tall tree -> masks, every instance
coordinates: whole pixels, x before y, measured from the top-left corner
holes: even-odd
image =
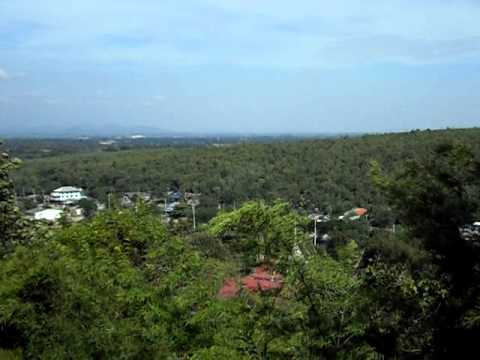
[[[28,229],[25,225],[25,221],[22,217],[15,200],[14,186],[12,181],[10,178],[10,171],[17,167],[20,161],[16,159],[11,159],[7,153],[1,153],[0,156],[0,256],[4,255],[7,253],[11,252],[15,245],[25,242],[28,238]]]
[[[463,238],[459,229],[469,223],[476,208],[472,196],[472,188],[479,189],[480,171],[480,164],[468,148],[459,144],[443,143],[438,145],[430,152],[418,159],[407,161],[404,166],[389,177],[381,176],[378,164],[373,164],[372,174],[375,182],[386,194],[394,208],[400,222],[406,226],[410,235],[411,241],[417,241],[430,253],[437,270],[437,278],[443,282],[448,290],[448,294],[439,305],[439,310],[434,320],[435,324],[434,345],[436,354],[440,356],[453,355],[460,347],[476,349],[475,339],[479,334],[479,329],[466,329],[462,324],[464,317],[475,304],[480,293],[480,254],[474,243]]]

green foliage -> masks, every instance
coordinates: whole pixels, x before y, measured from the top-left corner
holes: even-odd
[[[296,302],[296,312],[301,330],[301,347],[306,358],[317,358],[344,357],[350,354],[359,357],[365,351],[375,354],[373,350],[363,340],[366,329],[366,324],[363,320],[362,307],[365,301],[360,292],[362,283],[359,278],[353,275],[361,255],[355,242],[351,242],[339,248],[340,260],[337,261],[326,255],[310,257],[293,265],[287,278],[288,286],[285,291],[292,293]]]
[[[362,321],[363,315],[360,310],[365,302],[361,295],[361,280],[353,276],[356,264],[360,257],[360,252],[353,242],[339,250],[343,256],[342,261],[337,261],[326,255],[310,255],[291,264],[284,288],[279,293],[251,294],[246,292],[234,300],[218,300],[197,314],[193,320],[200,325],[203,333],[213,332],[215,336],[194,352],[194,358],[208,359],[218,354],[230,354],[235,359],[251,358],[258,359],[368,358],[376,353],[364,340],[366,325]]]
[[[94,200],[85,198],[83,199],[82,199],[78,202],[78,206],[82,209],[83,215],[87,218],[92,218],[95,213],[97,210],[97,206]]]
[[[272,207],[259,200],[259,202],[247,202],[237,210],[221,213],[209,223],[209,234],[223,238],[235,250],[243,256],[243,262],[248,268],[260,263],[266,263],[275,264],[283,270],[297,242],[296,235],[299,239],[303,239],[303,234],[300,227],[308,221],[292,211],[287,203],[276,202]]]
[[[423,247],[420,240],[411,238],[408,233],[398,226],[395,233],[387,231],[379,231],[369,238],[366,244],[366,248],[364,256],[364,262],[372,261],[378,257],[381,257],[383,263],[395,265],[400,263],[406,265],[412,271],[423,271],[426,264],[430,264],[432,260],[431,255]]]
[[[27,248],[20,246],[11,257],[2,263],[3,270],[0,281],[0,297],[4,305],[1,309],[0,321],[18,332],[24,347],[25,357],[35,357],[58,358],[126,357],[130,358],[146,350],[142,341],[143,331],[142,320],[137,311],[151,295],[141,273],[133,267],[127,255],[130,249],[120,241],[113,241],[113,234],[93,224],[86,226],[74,226],[58,232],[50,241]],[[112,242],[106,244],[108,237]]]
[[[475,154],[480,154],[479,129],[467,129],[396,134],[368,135],[360,137],[277,142],[265,144],[245,144],[223,147],[210,147],[143,149],[109,153],[94,151],[87,153],[83,150],[70,155],[58,156],[27,161],[26,165],[15,173],[16,185],[30,193],[34,190],[47,192],[62,185],[71,184],[83,187],[93,197],[105,202],[108,192],[150,191],[161,198],[174,179],[182,190],[191,189],[202,194],[201,204],[197,209],[197,218],[202,222],[206,222],[215,214],[215,210],[220,203],[224,209],[231,209],[245,201],[263,199],[270,202],[280,198],[291,203],[296,207],[340,215],[354,207],[361,206],[373,211],[376,207],[388,205],[385,197],[373,187],[368,176],[370,160],[377,159],[387,172],[397,168],[407,159],[416,159],[433,146],[446,140],[460,142],[471,146]],[[41,153],[42,145],[38,144],[37,153]],[[19,149],[19,155],[24,153]]]
[[[2,152],[0,155],[0,258],[4,255],[11,252],[16,245],[28,242],[31,238],[32,229],[28,227],[28,222],[22,216],[15,200],[14,188],[13,183],[10,178],[10,172],[18,166],[20,162],[18,159],[10,159],[8,154]]]
[[[351,356],[364,357],[375,352],[363,339],[367,327],[362,321],[361,305],[366,301],[360,294],[361,280],[354,276],[354,272],[360,260],[361,254],[355,242],[350,241],[343,245],[338,245],[338,261],[327,255],[323,255],[304,242],[304,234],[298,230],[296,242],[292,231],[299,225],[304,225],[307,221],[293,212],[282,202],[269,206],[262,202],[251,202],[234,211],[221,214],[211,221],[209,229],[212,235],[223,236],[229,234],[233,240],[246,244],[241,250],[250,251],[246,246],[252,244],[258,260],[258,253],[270,254],[264,258],[288,274],[284,288],[277,296],[273,294],[241,298],[234,303],[245,315],[242,320],[229,318],[220,332],[229,339],[217,339],[213,349],[224,349],[225,345],[220,342],[229,343],[228,349],[246,349],[256,358],[281,358],[290,359],[344,357]],[[293,256],[296,244],[301,250],[301,257]],[[271,251],[265,251],[270,245]]]
[[[235,255],[230,250],[220,239],[205,232],[195,232],[186,237],[187,242],[194,248],[207,257],[220,259],[221,260],[226,260],[231,257]]]
[[[23,359],[22,352],[19,350],[4,350],[0,349],[0,359],[7,360],[19,360]]]
[[[372,177],[377,186],[385,192],[399,219],[406,228],[407,233],[391,237],[390,241],[376,243],[376,252],[380,260],[367,268],[368,282],[372,300],[378,297],[380,305],[375,327],[385,354],[412,353],[419,355],[444,356],[457,354],[459,346],[470,351],[476,348],[475,339],[480,332],[480,328],[476,323],[476,309],[474,305],[480,291],[480,279],[478,271],[480,264],[480,253],[475,242],[466,240],[460,233],[460,228],[472,221],[472,215],[478,205],[471,196],[472,189],[480,190],[479,175],[480,164],[472,152],[462,144],[444,143],[425,153],[419,159],[411,160],[388,177],[382,175],[378,164],[372,165]],[[460,324],[464,321],[472,327],[468,328]]]
[[[467,186],[474,186],[479,189],[480,181],[478,177],[480,167],[480,163],[476,161],[472,152],[462,145],[440,144],[430,153],[426,153],[424,159],[417,161],[409,161],[390,178],[380,177],[378,167],[373,167],[373,176],[378,186],[386,192],[401,221],[408,227],[411,237],[421,239],[425,249],[432,252],[438,259],[444,271],[451,275],[453,284],[457,287],[469,287],[474,280],[472,276],[475,261],[473,245],[461,238],[459,228],[472,221],[471,216],[475,209],[476,204],[472,202],[467,191]]]
[[[372,259],[362,274],[362,278],[365,285],[363,288],[365,296],[369,299],[368,310],[369,322],[368,337],[368,342],[380,352],[386,356],[409,356],[424,357],[431,353],[433,346],[434,328],[434,320],[438,313],[439,305],[444,301],[448,292],[443,282],[435,278],[434,274],[428,271],[414,273],[405,265],[401,263],[391,264],[384,263],[381,258]]]
[[[176,352],[186,351],[192,330],[184,325],[196,307],[214,296],[221,271],[214,261],[203,261],[199,255],[186,247],[179,239],[169,238],[164,227],[159,220],[142,209],[134,211],[113,211],[102,214],[89,223],[72,225],[57,231],[50,240],[27,247],[19,246],[12,255],[1,262],[0,287],[0,330],[2,337],[12,336],[11,344],[21,344],[26,358],[137,358],[146,359],[163,357]]]
[[[2,249],[0,280],[0,357],[35,359],[219,359],[310,359],[455,358],[461,348],[475,351],[480,329],[480,255],[474,241],[466,242],[458,231],[478,210],[478,143],[470,150],[463,146],[441,145],[445,138],[473,139],[477,130],[374,136],[353,139],[319,140],[270,145],[252,144],[220,149],[181,150],[173,149],[116,154],[88,155],[78,158],[53,158],[33,163],[19,174],[39,174],[46,184],[71,183],[68,172],[59,173],[63,167],[70,166],[76,179],[83,179],[90,189],[99,184],[99,191],[129,188],[138,181],[146,191],[153,179],[158,186],[189,187],[206,195],[202,203],[209,208],[251,199],[238,208],[224,210],[192,234],[188,221],[167,225],[142,201],[130,210],[119,209],[114,200],[110,209],[80,223],[65,222],[42,233],[20,218],[9,173],[15,165],[5,155],[0,161],[0,221]],[[318,224],[319,232],[330,236],[327,248],[314,247],[308,235],[312,225],[299,208],[320,207],[319,212],[340,213],[357,205],[372,206],[369,219],[354,222],[334,221]],[[283,288],[253,293],[242,288],[241,278],[259,264],[266,264],[269,271],[283,274]],[[217,296],[226,279],[238,280],[238,296],[226,300]],[[269,202],[280,194],[291,202]],[[371,158],[379,159],[371,165],[371,177],[366,176]],[[165,164],[174,164],[159,177],[156,169],[168,169]],[[399,166],[398,159],[410,155],[411,159]],[[95,174],[86,173],[90,166],[99,166]],[[211,172],[212,176],[196,176],[203,171]],[[371,178],[375,186],[366,185]]]

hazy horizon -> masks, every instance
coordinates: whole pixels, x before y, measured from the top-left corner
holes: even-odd
[[[0,1],[0,136],[15,134],[62,134],[73,131],[77,135],[114,134],[140,132],[144,129],[161,132],[189,134],[301,134],[384,132],[479,126],[480,118],[477,93],[480,87],[480,2],[466,0],[452,2],[427,0],[413,3],[395,0],[388,3],[378,0],[361,3],[351,0],[324,3],[311,0],[297,1],[194,0],[187,2],[169,1],[79,1],[69,5],[59,0],[48,0],[32,5],[31,0]]]

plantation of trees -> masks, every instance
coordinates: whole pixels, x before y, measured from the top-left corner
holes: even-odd
[[[480,129],[431,131],[322,140],[310,140],[268,144],[248,144],[217,148],[203,147],[139,150],[59,156],[20,163],[3,153],[0,164],[0,357],[8,359],[415,359],[477,358],[480,333],[480,241],[463,237],[460,229],[478,219],[480,204]],[[102,198],[109,192],[136,190],[162,193],[173,184],[202,193],[203,222],[194,233],[164,223],[148,203],[139,202],[131,209],[113,207],[79,223],[50,225],[27,221],[19,210],[14,192],[21,188],[50,190],[65,183],[84,187],[93,196]],[[355,221],[333,221],[321,225],[330,238],[326,244],[314,247],[310,236],[312,225],[307,213],[314,210],[336,214],[355,206],[368,207],[372,217]],[[252,291],[242,286],[242,279],[259,265],[282,278],[282,286]],[[238,292],[227,298],[219,295],[227,280],[236,283]],[[211,211],[220,202],[225,210]],[[395,221],[396,232],[390,226]]]

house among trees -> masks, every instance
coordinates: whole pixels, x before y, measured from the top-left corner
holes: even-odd
[[[114,140],[104,140],[106,141],[101,141],[100,140],[99,145],[106,146],[110,146],[115,144],[117,142]]]
[[[124,207],[132,207],[135,203],[139,201],[150,202],[152,199],[152,195],[148,192],[128,192],[124,193],[121,199],[121,205]]]
[[[52,222],[56,221],[60,219],[63,213],[63,210],[55,209],[46,209],[36,212],[35,211],[34,218],[36,220],[44,220]]]
[[[269,273],[267,268],[264,266],[255,267],[255,272],[242,278],[240,282],[243,289],[247,290],[252,293],[265,292],[276,289],[282,289],[284,280],[282,274]],[[227,279],[217,295],[221,298],[227,299],[235,297],[238,293],[240,289],[237,283],[234,279]]]
[[[167,194],[167,202],[170,203],[175,203],[181,201],[183,196],[182,192],[178,191],[169,191]]]
[[[166,195],[165,204],[164,210],[165,214],[170,215],[175,212],[176,209],[183,199],[183,193],[177,190],[178,191],[168,191]]]
[[[467,241],[472,241],[476,246],[480,246],[480,222],[474,222],[473,224],[464,226],[460,229],[460,233],[463,239]]]
[[[64,186],[54,190],[50,195],[50,201],[55,202],[64,203],[70,203],[79,201],[85,197],[83,189],[77,187],[69,186]]]
[[[341,216],[340,215],[339,220],[349,220],[354,221],[352,220],[357,220],[367,215],[368,211],[367,209],[363,208],[355,208],[343,213],[345,214]]]

